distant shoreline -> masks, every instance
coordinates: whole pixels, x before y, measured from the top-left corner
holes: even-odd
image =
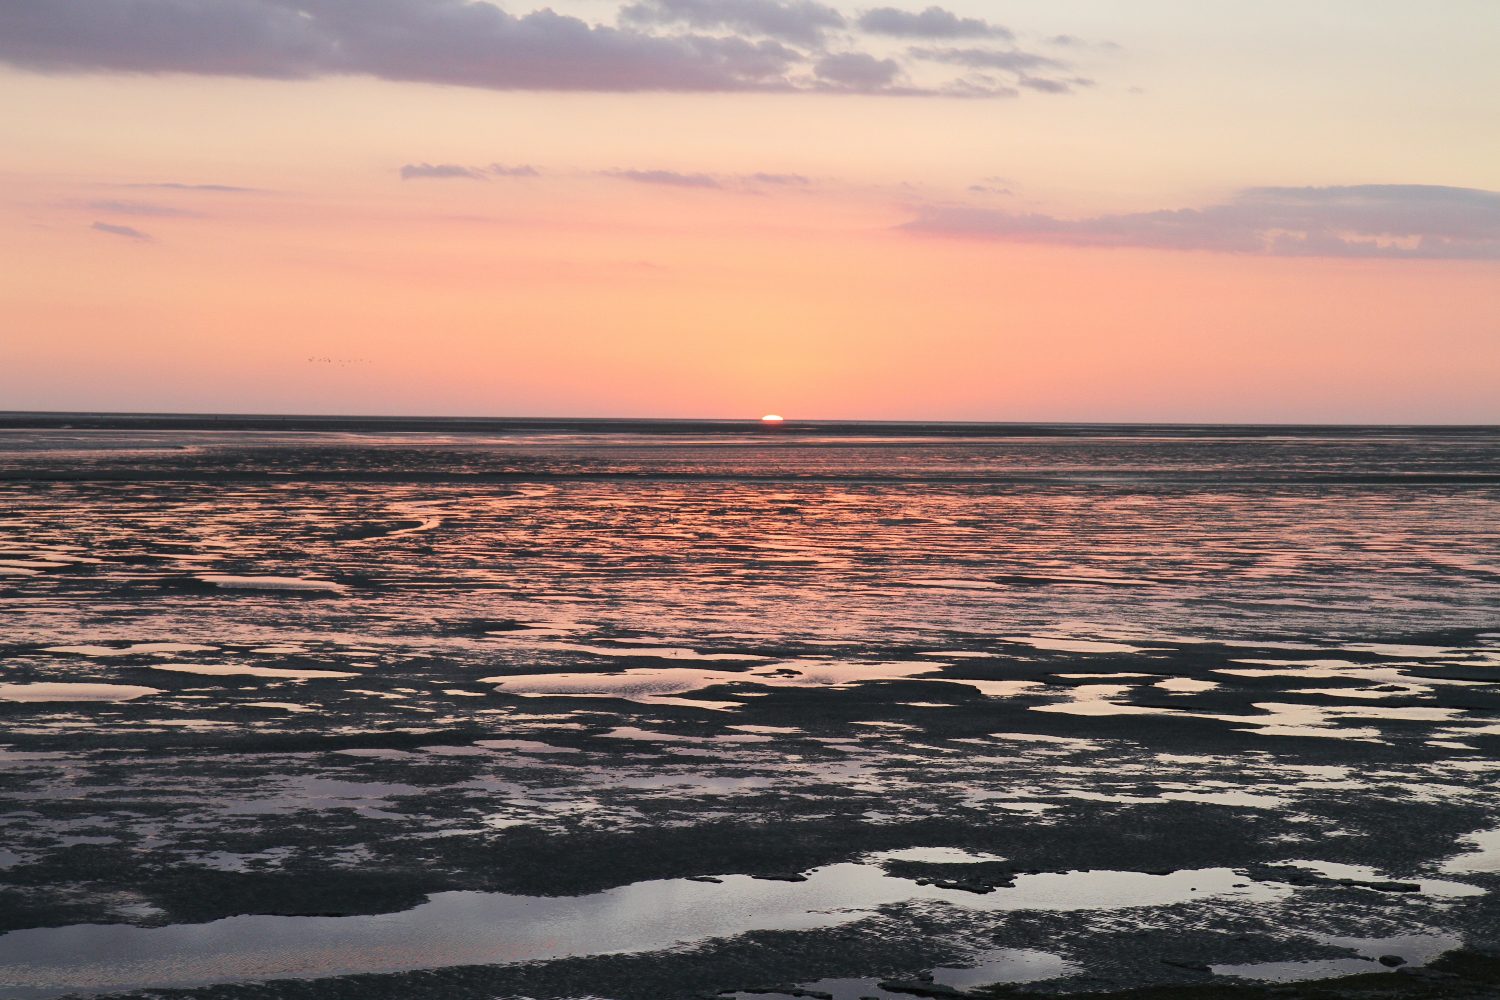
[[[497,417],[454,417],[10,411],[0,411],[0,429],[181,430],[498,433],[533,432],[647,434],[728,434],[763,433],[769,436],[803,433],[837,436],[994,437],[1093,437],[1097,436],[1152,437],[1379,437],[1393,434],[1435,436],[1481,436],[1500,433],[1500,425],[1246,424],[900,421],[788,420],[772,425],[756,419]]]

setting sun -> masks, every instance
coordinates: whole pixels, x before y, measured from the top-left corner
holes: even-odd
[[[784,418],[780,415],[776,414],[766,414],[760,418],[763,423],[778,423],[782,422]]]

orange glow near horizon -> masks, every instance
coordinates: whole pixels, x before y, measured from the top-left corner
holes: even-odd
[[[39,228],[2,271],[8,324],[28,335],[0,339],[0,391],[8,408],[589,416],[733,416],[770,397],[812,419],[1359,421],[1493,422],[1498,416],[1493,386],[1500,383],[1500,299],[1491,262],[1325,260],[1141,249],[1022,245],[900,233],[901,208],[867,198],[666,190],[599,179],[511,188],[419,188],[386,179],[337,195],[152,194],[153,201],[200,214],[133,219],[155,239],[145,243],[56,223]]]

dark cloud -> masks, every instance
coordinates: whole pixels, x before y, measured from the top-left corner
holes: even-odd
[[[621,8],[620,18],[623,22],[642,25],[662,25],[681,24],[700,29],[726,29],[765,36],[803,45],[820,45],[827,30],[843,28],[847,21],[837,9],[809,0],[644,0]]]
[[[676,187],[717,189],[722,187],[721,183],[711,175],[699,173],[682,173],[661,169],[643,170],[626,169],[607,171],[605,176],[641,183]]]
[[[161,0],[8,0],[0,6],[0,61],[40,71],[180,72],[294,79],[337,74],[367,74],[387,79],[506,89],[638,91],[715,91],[788,88],[785,73],[801,55],[775,42],[690,35],[656,35],[596,25],[546,9],[518,16],[473,0]]]
[[[112,224],[99,221],[95,221],[89,226],[92,230],[108,234],[127,238],[138,241],[148,242],[153,241],[153,237],[146,233],[131,226]]]
[[[748,41],[738,37],[715,38],[687,35],[678,39],[690,46],[700,59],[717,68],[735,82],[734,86],[717,89],[787,90],[798,89],[789,81],[788,74],[806,61],[804,54],[773,40]]]
[[[875,8],[862,14],[857,23],[860,28],[868,33],[911,38],[966,38],[987,37],[1009,39],[1015,37],[1009,29],[980,19],[961,17],[943,8],[930,6],[919,12],[912,12],[890,7]]]
[[[200,214],[175,207],[143,202],[107,199],[88,202],[86,207],[94,211],[103,212],[119,215],[127,215],[161,217],[192,217]]]
[[[315,30],[293,5],[252,0],[198,0],[189,4],[172,0],[9,0],[0,6],[0,59],[27,68],[47,70],[110,70],[148,72],[171,71],[275,77],[309,76],[311,68],[332,56],[330,40]]]
[[[398,172],[403,180],[422,179],[462,179],[481,180],[485,177],[480,171],[456,164],[440,164],[419,163],[403,165]]]
[[[900,73],[900,65],[892,59],[881,59],[864,52],[841,52],[827,55],[816,62],[814,69],[819,79],[834,88],[859,92],[878,92],[891,88]]]
[[[1017,214],[969,206],[928,206],[902,228],[910,231],[1011,241],[1080,246],[1199,250],[1280,256],[1500,260],[1500,192],[1428,185],[1361,185],[1326,187],[1267,187],[1247,189],[1228,201],[1203,208],[1106,215],[1073,220],[1038,214]]]
[[[488,172],[492,175],[502,177],[535,177],[540,176],[540,172],[533,166],[524,164],[511,166],[496,163],[489,165]]]
[[[393,80],[511,90],[636,92],[827,91],[988,95],[1002,90],[971,83],[894,88],[900,67],[893,61],[858,51],[827,55],[823,35],[849,27],[842,13],[816,0],[635,0],[621,11],[621,25],[596,24],[546,8],[515,15],[483,0],[3,0],[0,4],[0,63],[40,72],[187,73],[289,79],[358,74]],[[934,8],[913,14],[882,7],[861,17],[883,31],[915,37],[1010,37],[1003,28]]]

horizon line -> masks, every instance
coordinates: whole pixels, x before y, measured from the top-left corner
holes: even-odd
[[[631,424],[679,429],[758,429],[782,433],[799,429],[875,428],[1032,429],[1223,429],[1344,430],[1415,429],[1437,431],[1500,431],[1500,423],[1386,422],[1382,423],[1275,420],[1254,421],[1114,420],[954,420],[950,419],[787,417],[773,423],[756,416],[732,417],[448,415],[418,414],[230,412],[204,411],[0,410],[0,429],[65,429],[64,420],[72,423],[71,429],[106,429],[102,427],[76,427],[78,422],[126,425],[160,422],[181,429],[207,429],[228,424],[274,423],[285,428],[294,424],[319,425],[369,423],[385,425],[410,424],[483,426],[497,430],[507,426],[542,429]],[[210,426],[188,427],[195,422]]]

